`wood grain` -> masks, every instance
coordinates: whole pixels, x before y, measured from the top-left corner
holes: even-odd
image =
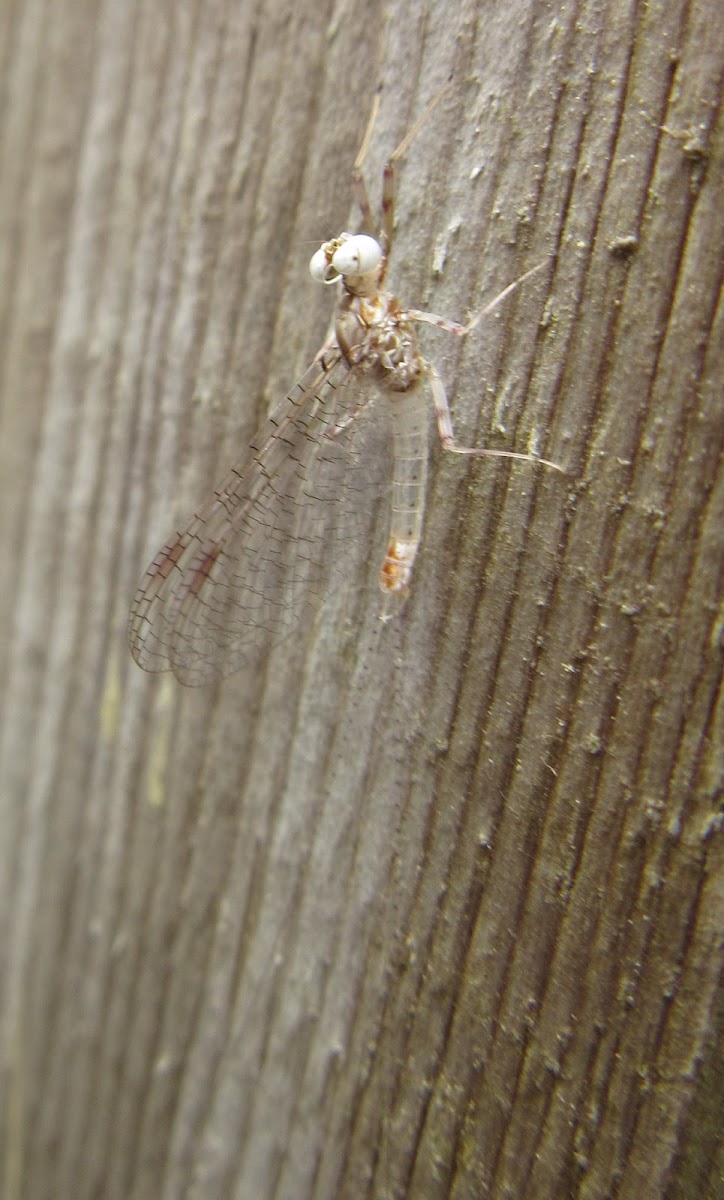
[[[712,1091],[724,887],[715,799],[721,780],[719,576],[722,544],[721,437],[721,22],[711,1],[568,3],[277,3],[22,0],[0,7],[0,679],[0,1090],[3,1200],[249,1200],[662,1198],[714,1195],[722,1164]],[[424,347],[447,382],[460,440],[540,453],[565,465],[566,478],[522,464],[450,461],[435,451],[423,547],[407,612],[388,627],[376,620],[376,555],[362,547],[354,589],[331,597],[304,638],[271,654],[262,671],[194,692],[138,671],[124,645],[127,608],[144,565],[172,528],[202,502],[324,338],[331,297],[307,279],[310,252],[351,220],[349,173],[378,83],[383,94],[368,166],[373,190],[386,157],[448,75],[453,87],[409,151],[402,172],[392,286],[407,303],[460,319],[546,255],[551,262],[464,344],[427,330]]]

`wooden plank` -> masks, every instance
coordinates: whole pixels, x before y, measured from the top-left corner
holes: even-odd
[[[0,987],[4,1198],[269,1198],[683,1197],[689,1180],[714,1179],[717,1130],[701,1118],[721,962],[722,870],[714,807],[721,735],[716,604],[721,547],[720,309],[721,179],[715,10],[709,0],[680,3],[481,4],[247,5],[218,0],[176,5],[88,0],[47,7],[28,0],[0,13],[0,275],[0,679]],[[361,546],[353,588],[331,596],[303,637],[216,687],[191,690],[138,670],[124,644],[128,605],[145,564],[170,530],[204,500],[324,339],[332,301],[306,274],[311,251],[351,222],[350,170],[378,83],[383,89],[367,172],[376,189],[384,160],[448,76],[452,87],[403,162],[392,286],[407,304],[461,319],[546,255],[551,262],[464,343],[427,329],[423,347],[447,383],[460,441],[540,453],[563,464],[566,478],[522,463],[452,461],[435,449],[422,552],[405,614],[385,626],[377,619],[377,545]]]

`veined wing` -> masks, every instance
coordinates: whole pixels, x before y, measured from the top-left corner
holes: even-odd
[[[336,349],[315,362],[258,431],[244,465],[234,470],[183,531],[174,535],[155,557],[145,573],[131,609],[127,636],[135,662],[148,671],[172,670],[181,682],[192,686],[211,682],[232,672],[293,629],[308,603],[327,589],[335,573],[340,573],[370,514],[370,497],[377,487],[379,456],[358,455],[359,438],[368,434],[371,422],[354,407],[359,398],[357,372],[351,372]]]

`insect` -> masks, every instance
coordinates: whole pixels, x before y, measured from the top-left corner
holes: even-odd
[[[378,235],[341,233],[317,249],[308,266],[314,281],[339,287],[340,295],[332,332],[297,385],[272,412],[253,441],[246,460],[231,473],[183,531],[174,534],[149,565],[133,601],[128,624],[129,645],[135,661],[147,671],[171,670],[181,683],[192,686],[209,683],[229,674],[295,628],[305,607],[345,576],[350,550],[370,524],[369,500],[379,459],[387,466],[392,425],[392,458],[389,533],[379,576],[384,621],[396,615],[406,602],[422,533],[428,460],[426,386],[431,394],[442,447],[462,455],[513,458],[561,468],[526,453],[457,446],[443,382],[435,366],[421,357],[414,326],[422,321],[459,337],[465,336],[514,289],[546,264],[537,264],[464,324],[404,306],[384,288],[393,235],[397,164],[448,87],[437,93],[384,166]],[[378,93],[351,179],[365,230],[375,227],[362,170],[379,105]],[[387,430],[375,408],[375,400],[388,403]]]

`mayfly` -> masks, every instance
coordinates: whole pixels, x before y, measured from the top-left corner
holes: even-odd
[[[183,531],[174,535],[152,560],[135,595],[127,635],[134,660],[147,671],[171,670],[181,683],[193,686],[212,682],[238,669],[257,652],[290,632],[314,596],[327,587],[335,571],[343,578],[349,549],[360,535],[374,471],[369,445],[361,450],[369,431],[373,396],[385,395],[393,434],[389,535],[379,576],[383,620],[397,614],[407,598],[422,531],[427,474],[428,438],[424,384],[429,386],[442,447],[457,454],[511,458],[557,466],[525,453],[457,446],[443,382],[435,366],[420,355],[414,326],[422,321],[457,336],[465,336],[515,288],[546,264],[537,264],[464,324],[404,306],[384,288],[393,235],[397,164],[448,87],[436,94],[384,166],[378,235],[342,233],[321,245],[310,261],[310,274],[316,282],[341,285],[333,331],[304,375],[258,431],[245,462],[235,468]],[[373,229],[372,210],[362,170],[380,102],[378,93],[351,178],[364,229]]]

